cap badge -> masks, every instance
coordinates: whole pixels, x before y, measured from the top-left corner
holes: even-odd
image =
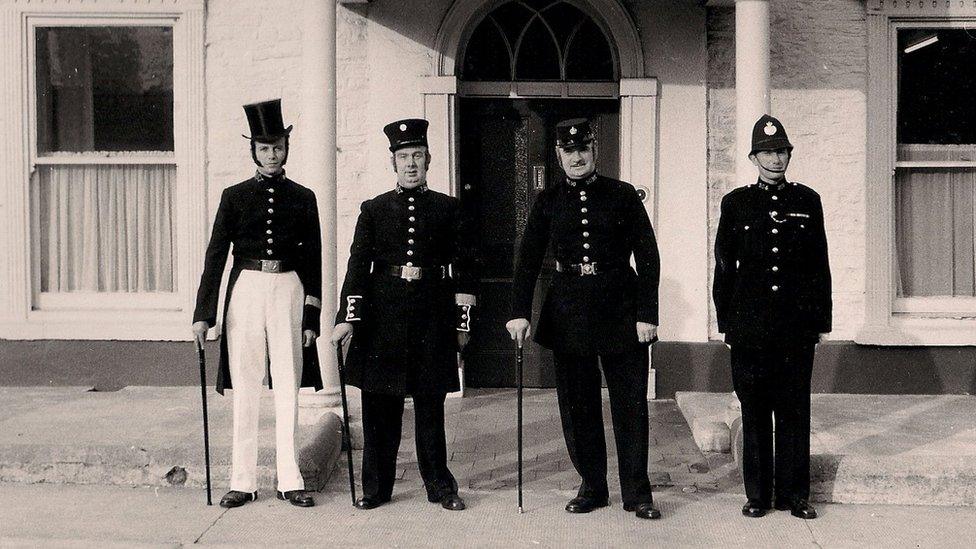
[[[402,131],[406,131],[407,129],[407,125],[403,123],[402,122],[399,126],[399,130]]]
[[[767,136],[771,136],[777,133],[777,129],[775,125],[771,121],[767,121],[765,126],[763,130]]]
[[[572,135],[576,135],[578,133],[578,129],[574,126],[573,126],[569,129],[569,133]]]

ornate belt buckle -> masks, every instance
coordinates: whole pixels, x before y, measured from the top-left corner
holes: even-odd
[[[581,275],[592,275],[596,274],[595,264],[591,263],[583,263],[579,266],[581,266]]]
[[[400,278],[408,281],[417,280],[421,278],[421,268],[414,266],[400,266],[401,271]]]
[[[277,273],[281,272],[281,260],[265,260],[261,259],[261,271],[268,273]]]

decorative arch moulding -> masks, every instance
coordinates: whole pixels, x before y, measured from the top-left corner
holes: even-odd
[[[947,17],[956,16],[961,17],[976,16],[976,0],[867,0],[867,13],[874,15],[899,16],[934,16]]]
[[[624,78],[640,78],[644,76],[644,54],[639,32],[632,16],[625,6],[618,0],[573,0],[571,3],[589,15],[602,27],[613,42],[611,46],[616,48],[619,58],[619,77]],[[459,59],[459,54],[475,28],[487,14],[510,0],[455,0],[439,25],[435,43],[436,59],[436,68],[438,76],[457,76],[463,60]]]

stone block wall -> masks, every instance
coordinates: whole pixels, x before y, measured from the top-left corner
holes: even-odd
[[[833,277],[834,327],[831,339],[852,339],[863,322],[865,255],[865,174],[867,39],[864,3],[858,0],[785,0],[771,3],[771,113],[782,120],[796,149],[788,176],[819,191],[823,201]],[[707,24],[708,62],[708,111],[709,265],[713,265],[713,247],[722,195],[743,183],[735,181],[734,135],[735,131],[735,59],[734,8],[717,7],[708,9]],[[718,337],[713,311],[710,330],[712,337]]]

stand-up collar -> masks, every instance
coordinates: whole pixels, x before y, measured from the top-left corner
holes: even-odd
[[[591,175],[584,179],[580,179],[578,180],[566,177],[567,184],[571,187],[575,187],[578,185],[583,186],[587,186],[594,182],[598,177],[596,172],[594,171]]]
[[[416,187],[411,189],[407,189],[399,185],[399,182],[396,186],[396,190],[397,194],[405,194],[403,193],[412,194],[418,194],[427,192],[428,188],[426,182]]]
[[[283,168],[282,170],[272,176],[265,175],[258,170],[256,170],[255,179],[260,182],[269,183],[273,183],[283,181],[285,178],[285,172]]]
[[[761,189],[765,191],[780,191],[787,186],[787,181],[785,178],[776,184],[772,184],[765,182],[760,177],[757,181],[757,186]]]

